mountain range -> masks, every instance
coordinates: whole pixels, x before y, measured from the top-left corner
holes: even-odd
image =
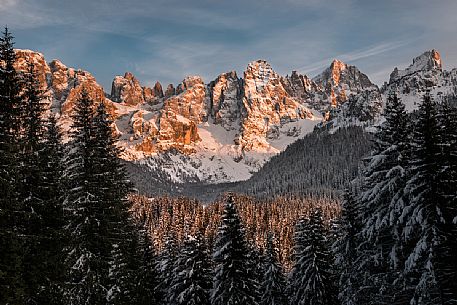
[[[368,127],[382,121],[382,111],[386,96],[395,91],[405,103],[410,111],[415,109],[417,100],[428,90],[436,97],[457,93],[457,68],[450,71],[443,70],[440,54],[435,50],[428,51],[415,58],[410,66],[402,70],[395,68],[383,86],[379,87],[370,81],[369,77],[354,66],[335,60],[322,73],[312,78],[293,70],[290,75],[282,76],[275,72],[269,63],[264,60],[250,62],[240,78],[235,71],[220,74],[215,80],[206,83],[200,76],[189,76],[176,86],[170,84],[165,88],[158,82],[152,87],[143,86],[132,73],[114,77],[110,94],[106,92],[89,72],[68,67],[58,60],[47,62],[41,53],[29,50],[16,50],[17,60],[17,69],[25,71],[29,62],[34,64],[43,93],[49,104],[51,111],[55,112],[64,131],[68,131],[71,125],[71,116],[74,103],[84,88],[96,103],[104,102],[114,121],[114,129],[124,150],[123,158],[151,171],[160,171],[163,178],[175,183],[192,182],[203,182],[210,183],[246,180],[273,156],[284,150],[288,146],[318,128],[335,128],[354,125]]]

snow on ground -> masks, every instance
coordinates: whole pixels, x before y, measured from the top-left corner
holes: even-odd
[[[275,139],[268,139],[270,145],[269,149],[262,151],[241,151],[240,147],[233,142],[237,135],[237,131],[232,130],[228,131],[221,126],[208,122],[198,125],[198,133],[202,141],[193,146],[196,150],[196,153],[189,155],[182,154],[177,152],[168,152],[154,155],[150,158],[138,162],[146,164],[153,170],[160,169],[167,174],[169,179],[178,183],[203,181],[210,183],[217,183],[238,181],[247,179],[265,163],[269,159],[274,155],[282,151],[290,144],[309,133],[313,130],[315,125],[322,119],[316,111],[312,119],[300,120],[288,123],[280,127],[280,136]]]

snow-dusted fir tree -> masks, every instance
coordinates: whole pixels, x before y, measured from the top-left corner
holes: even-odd
[[[109,220],[106,214],[111,208],[107,202],[101,200],[100,192],[106,190],[100,188],[99,184],[104,177],[98,176],[96,171],[99,167],[94,157],[94,136],[95,130],[93,121],[94,115],[94,103],[84,88],[82,93],[75,103],[71,135],[70,150],[67,155],[66,166],[66,179],[68,186],[65,202],[66,215],[68,222],[66,226],[69,236],[69,242],[67,251],[66,264],[68,272],[68,278],[65,288],[66,303],[70,305],[95,304],[106,304],[106,295],[108,290],[109,280],[108,274],[109,268],[109,260],[112,249],[109,228]]]
[[[410,195],[410,202],[406,207],[402,216],[404,225],[402,233],[405,239],[405,252],[406,256],[404,277],[410,279],[413,290],[410,296],[412,304],[444,304],[444,300],[440,280],[444,271],[441,266],[445,253],[441,247],[446,236],[443,214],[444,202],[441,195],[440,158],[440,148],[439,125],[437,117],[437,105],[429,94],[426,94],[419,108],[417,120],[414,127],[414,134],[412,148],[411,171],[412,176],[408,182],[406,190]]]
[[[229,196],[224,208],[223,214],[221,218],[221,222],[215,244],[213,257],[215,265],[215,272],[212,293],[211,292],[212,305],[236,305],[240,304],[249,305],[253,305],[257,304],[256,299],[258,284],[256,281],[256,275],[249,272],[252,268],[252,262],[250,261],[249,250],[245,237],[245,233],[241,221],[234,204],[232,196]]]
[[[97,195],[99,203],[106,208],[104,215],[107,227],[107,237],[111,245],[111,254],[109,260],[110,266],[108,290],[108,300],[109,304],[125,304],[133,301],[134,295],[134,277],[137,267],[135,259],[135,246],[137,235],[135,231],[137,229],[129,212],[130,202],[127,198],[130,188],[130,183],[128,180],[124,166],[120,162],[120,150],[117,146],[112,127],[112,122],[109,117],[104,103],[100,102],[96,109],[93,121],[94,134],[92,147],[94,164],[93,169],[98,191]]]
[[[394,293],[395,268],[398,264],[401,246],[396,243],[396,238],[399,237],[398,219],[405,206],[405,200],[404,187],[406,182],[410,148],[409,140],[408,116],[404,105],[396,95],[396,93],[388,96],[384,113],[385,122],[379,126],[378,131],[375,135],[373,152],[369,158],[364,180],[362,193],[358,199],[362,207],[360,212],[363,218],[362,236],[360,238],[361,243],[357,269],[369,271],[364,277],[364,296],[371,300],[375,299],[380,303],[390,303]]]
[[[172,304],[173,300],[169,299],[173,296],[171,289],[172,283],[175,276],[177,276],[173,272],[176,264],[176,260],[178,251],[178,247],[177,243],[176,236],[173,232],[169,232],[165,237],[164,247],[157,257],[157,271],[160,277],[158,285],[155,289],[156,290],[156,294],[160,301],[159,304],[165,305]]]
[[[358,305],[358,291],[361,282],[360,279],[361,274],[357,268],[356,260],[358,256],[357,249],[360,243],[360,232],[361,228],[359,210],[353,194],[350,190],[346,190],[343,197],[341,212],[340,217],[337,222],[337,228],[336,232],[337,238],[334,243],[333,248],[335,255],[335,263],[339,277],[339,290],[338,299],[342,305]]]
[[[158,287],[160,278],[158,273],[157,264],[158,259],[154,249],[153,244],[149,237],[147,232],[145,218],[141,217],[138,227],[137,249],[138,269],[134,280],[135,286],[134,293],[136,304],[141,305],[155,305],[160,304],[159,299],[160,295],[156,292]]]
[[[278,250],[275,245],[273,234],[270,232],[267,237],[266,253],[265,262],[263,267],[264,273],[262,274],[263,280],[260,286],[260,300],[259,305],[287,305],[286,290],[286,281],[283,269],[278,260]]]
[[[439,250],[442,253],[443,261],[438,268],[445,269],[440,274],[439,282],[441,283],[443,296],[445,304],[454,304],[451,302],[457,302],[451,300],[457,300],[457,281],[453,280],[457,277],[457,260],[453,258],[457,252],[457,192],[454,190],[457,189],[457,97],[454,96],[443,101],[441,106],[438,111],[439,135],[440,155],[439,160],[441,161],[439,174],[440,180],[440,196],[443,201],[443,215],[444,222],[443,229],[446,233],[443,241]]]
[[[62,175],[61,166],[62,149],[58,132],[53,129],[57,126],[48,126],[52,129],[47,132],[47,125],[45,115],[45,105],[34,65],[29,64],[27,73],[25,73],[24,81],[23,100],[24,106],[22,114],[23,122],[23,136],[21,140],[21,169],[22,181],[19,192],[22,199],[25,219],[24,226],[24,233],[26,245],[24,252],[24,277],[26,284],[27,301],[31,303],[40,303],[52,304],[53,300],[57,302],[62,299],[57,292],[56,281],[59,276],[56,271],[62,274],[63,270],[61,262],[63,219],[61,194],[58,190],[62,187],[60,180]],[[53,156],[55,160],[50,159]]]
[[[197,234],[196,237],[188,236],[188,237],[178,254],[174,270],[174,277],[170,289],[169,304],[184,305],[210,305],[210,291],[212,287],[212,276],[210,260],[204,238],[202,234]]]
[[[319,209],[312,213],[309,219],[301,219],[296,229],[295,236],[295,240],[296,244],[294,253],[295,263],[290,275],[288,291],[289,297],[289,303],[299,305],[332,305],[337,303],[337,287],[333,280],[333,258],[327,240],[321,212]]]
[[[21,80],[15,70],[14,65],[16,58],[13,37],[6,27],[0,40],[0,195],[0,250],[0,298],[4,303],[19,304],[24,302],[24,292],[21,261],[22,261],[21,234],[19,226],[22,213],[21,203],[18,197],[17,190],[20,182],[18,178],[19,152],[18,140],[20,137],[22,101],[20,94],[22,89]]]
[[[44,235],[44,224],[42,221],[46,213],[46,203],[43,198],[45,194],[42,172],[44,168],[43,159],[44,148],[43,144],[45,129],[44,116],[45,106],[41,96],[38,80],[35,73],[33,64],[29,64],[27,73],[24,78],[23,106],[22,117],[23,135],[21,138],[20,149],[21,167],[20,165],[21,183],[19,189],[19,195],[23,205],[24,221],[24,230],[25,242],[27,246],[24,250],[24,277],[26,284],[27,301],[33,303],[39,302],[40,293],[44,283],[43,272],[47,271],[44,267],[47,258],[46,251],[42,242]]]
[[[53,305],[63,304],[62,294],[61,296],[65,276],[64,265],[62,260],[64,246],[66,242],[66,232],[64,228],[63,206],[64,188],[63,174],[64,170],[63,164],[64,148],[62,141],[62,135],[55,116],[51,114],[47,119],[43,147],[43,153],[42,160],[43,168],[41,173],[43,181],[43,195],[42,199],[46,202],[46,211],[43,215],[43,221],[44,225],[43,232],[42,246],[46,253],[45,261],[41,262],[44,266],[43,268],[45,281],[41,297],[46,300],[46,304]]]

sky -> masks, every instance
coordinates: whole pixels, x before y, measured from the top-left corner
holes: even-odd
[[[91,72],[109,94],[114,75],[122,75],[127,71],[132,72],[142,84],[151,86],[158,80],[165,86],[169,83],[178,84],[187,75],[201,75],[206,82],[213,80],[221,73],[236,70],[240,77],[249,62],[259,59],[266,59],[279,74],[286,75],[295,70],[312,77],[324,70],[335,58],[356,66],[374,82],[380,85],[387,80],[394,67],[405,68],[411,63],[413,58],[430,49],[437,49],[441,54],[445,69],[457,68],[457,0],[283,0],[118,0],[0,0],[0,25],[7,25],[15,36],[16,48],[31,49],[43,53],[47,61],[57,58],[69,67],[80,68]]]

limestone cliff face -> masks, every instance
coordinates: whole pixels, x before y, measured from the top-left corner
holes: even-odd
[[[241,114],[245,112],[242,105],[243,85],[243,81],[237,77],[236,71],[231,71],[233,72],[224,73],[220,75],[213,81],[209,84],[210,97],[211,99],[210,107],[211,111],[210,115],[214,118],[214,123],[223,126],[228,131],[232,130],[239,131],[240,125]]]
[[[60,114],[62,120],[68,120],[73,110],[75,101],[79,97],[82,90],[85,89],[96,104],[100,102],[105,102],[110,113],[115,117],[115,107],[111,101],[105,98],[105,94],[102,87],[98,84],[93,76],[89,72],[66,67],[64,64],[57,60],[54,60],[49,64],[45,61],[44,56],[40,53],[28,50],[16,50],[16,67],[19,71],[26,72],[28,69],[28,63],[33,63],[35,72],[40,83],[40,87],[43,91],[45,96],[49,101],[49,105],[52,110]]]
[[[206,86],[200,77],[194,76],[192,77],[187,77],[179,86],[181,93],[170,97],[165,100],[160,111],[158,145],[161,150],[165,150],[171,148],[177,148],[181,150],[187,150],[184,145],[189,145],[199,140],[197,125],[206,120],[208,112],[207,95]]]
[[[20,71],[26,72],[29,68],[29,64],[33,64],[33,67],[37,77],[40,84],[40,90],[47,90],[48,86],[48,81],[51,74],[51,70],[45,60],[44,56],[40,53],[35,52],[30,50],[16,50],[16,56],[17,60],[16,61],[15,68]]]
[[[116,76],[113,81],[112,86],[111,95],[111,99],[116,102],[121,102],[127,105],[134,106],[139,104],[143,104],[145,101],[143,89],[140,84],[138,80],[134,77],[132,73],[128,72],[123,76]]]
[[[279,136],[278,130],[283,124],[301,119],[312,118],[311,112],[303,105],[289,94],[284,87],[282,81],[282,77],[277,74],[265,60],[258,60],[249,64],[244,74],[244,88],[243,105],[245,112],[242,119],[241,128],[242,132],[241,141],[241,145],[243,149],[250,150],[264,149],[268,148],[267,138],[274,138]]]
[[[356,95],[361,93],[366,90],[376,90],[377,86],[372,83],[366,75],[359,71],[357,67],[346,64],[338,60],[334,60],[329,67],[322,73],[314,78],[312,79],[317,85],[321,87],[329,101],[330,105],[334,108],[344,103],[351,94]]]

